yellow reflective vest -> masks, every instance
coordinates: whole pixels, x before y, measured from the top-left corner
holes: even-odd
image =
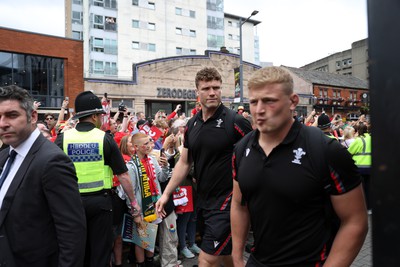
[[[370,168],[371,166],[372,159],[371,148],[371,135],[365,133],[365,137],[361,137],[361,136],[355,139],[351,144],[348,149],[349,153],[352,155],[356,165],[360,168]]]
[[[111,189],[112,185],[112,171],[109,166],[105,165],[103,144],[105,132],[95,128],[87,132],[82,132],[72,129],[64,132],[63,145],[64,152],[69,156],[74,163],[78,180],[78,184],[80,193],[87,193],[96,192],[105,189]]]

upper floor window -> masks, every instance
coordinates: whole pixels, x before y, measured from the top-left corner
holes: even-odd
[[[182,15],[182,8],[180,8],[176,7],[175,10],[175,14],[178,15]]]
[[[115,30],[117,30],[116,19],[117,18],[106,16],[105,19],[105,30],[117,31]]]
[[[176,54],[181,55],[183,51],[184,50],[180,47],[176,47]]]
[[[82,12],[72,11],[72,23],[77,24],[81,24],[83,23],[83,19],[82,16],[83,16]]]
[[[190,37],[196,37],[196,31],[194,30],[190,30]]]
[[[100,29],[104,29],[104,17],[100,15],[94,15],[94,28]]]
[[[98,6],[103,7],[104,5],[103,0],[94,0],[93,2],[94,6]]]
[[[196,55],[196,49],[190,49],[190,55]]]
[[[140,46],[139,42],[133,41],[132,44],[132,48],[135,49],[139,49],[140,47]]]
[[[117,8],[117,4],[116,0],[104,0],[104,7],[108,8],[115,9]]]
[[[152,43],[149,43],[148,46],[148,51],[152,51],[155,52],[156,50],[156,44]]]
[[[191,10],[190,9],[189,14],[191,18],[195,18],[196,16],[196,11]]]
[[[135,28],[139,28],[139,20],[132,20],[132,27]]]
[[[176,27],[176,31],[175,29],[176,34],[181,35],[182,35],[182,28],[180,28]]]
[[[148,29],[151,30],[155,30],[156,28],[156,27],[155,23],[150,23],[149,21],[148,25]]]
[[[155,10],[155,3],[153,2],[148,2],[148,8],[151,9]]]
[[[132,0],[132,5],[137,6],[139,5],[139,0]]]

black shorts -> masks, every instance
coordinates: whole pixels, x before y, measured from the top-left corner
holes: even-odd
[[[206,253],[212,255],[216,256],[223,255],[231,255],[232,247],[231,235],[230,220],[230,211],[209,210],[199,209],[198,214],[199,230],[202,237],[201,249]]]

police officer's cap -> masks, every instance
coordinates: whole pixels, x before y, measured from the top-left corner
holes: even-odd
[[[104,114],[106,113],[103,108],[100,99],[94,94],[90,91],[85,91],[83,92],[82,92],[76,97],[75,102],[75,107],[76,113],[74,117],[74,119],[78,119],[89,115],[96,114]]]
[[[318,118],[318,128],[320,128],[322,130],[330,127],[331,126],[331,122],[328,116],[324,113],[322,113]]]

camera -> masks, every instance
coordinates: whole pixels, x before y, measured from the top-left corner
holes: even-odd
[[[125,107],[124,103],[122,99],[118,106],[118,110],[121,112],[124,112],[126,109],[126,105]]]

